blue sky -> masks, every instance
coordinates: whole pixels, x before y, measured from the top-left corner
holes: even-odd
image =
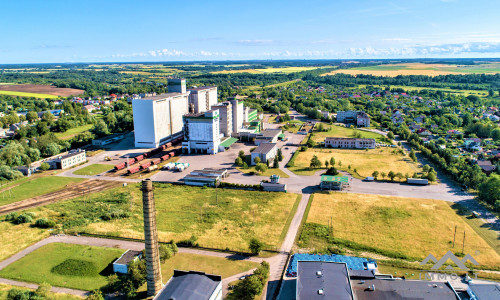
[[[97,62],[206,60],[283,59],[337,59],[449,57],[500,57],[500,0],[369,0],[247,1],[207,1],[189,0],[181,1],[73,0],[55,1],[29,1],[17,0],[2,2],[0,22],[0,63]]]

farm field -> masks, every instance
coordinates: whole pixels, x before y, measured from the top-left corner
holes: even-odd
[[[396,173],[401,172],[404,176],[407,172],[410,176],[416,172],[418,173],[422,171],[419,165],[413,162],[408,156],[392,153],[395,148],[381,148],[364,150],[356,149],[312,148],[314,149],[309,149],[304,152],[300,152],[296,158],[294,167],[288,167],[291,171],[299,175],[312,175],[319,169],[309,169],[310,162],[315,154],[323,165],[326,160],[330,161],[333,156],[335,160],[335,167],[340,170],[346,171],[350,173],[355,177],[361,179],[371,175],[375,171],[388,173],[392,171]],[[352,169],[347,168],[350,164]],[[379,174],[379,179],[383,178]],[[356,168],[357,173],[353,172]],[[339,165],[340,161],[342,165]]]
[[[301,200],[299,195],[288,193],[277,193],[223,189],[202,188],[164,184],[158,184],[155,189],[155,193],[159,239],[164,242],[172,239],[178,242],[189,239],[194,236],[198,244],[205,247],[223,249],[227,248],[240,251],[248,251],[247,245],[251,238],[256,237],[271,248],[279,246],[284,238],[283,232],[287,230],[289,217],[293,215],[296,209],[296,203]],[[139,185],[129,185],[106,192],[92,195],[89,205],[85,208],[74,204],[82,201],[78,199],[57,203],[44,207],[42,214],[57,215],[64,212],[71,216],[95,219],[96,210],[107,207],[106,212],[112,209],[126,210],[131,213],[129,218],[119,219],[104,222],[97,219],[95,223],[85,224],[75,227],[73,231],[82,231],[90,233],[143,239],[142,200]],[[126,201],[118,205],[116,192],[132,199],[132,203]],[[98,199],[110,199],[103,204]],[[218,206],[216,201],[217,192]]]
[[[484,90],[466,90],[462,89],[440,88],[429,88],[412,86],[394,85],[390,85],[390,89],[395,89],[399,88],[408,91],[420,91],[424,89],[438,91],[440,91],[453,94],[464,94],[465,96],[472,95],[484,96],[488,95],[488,91]],[[385,88],[385,86],[377,85],[371,85],[374,87]],[[364,88],[368,85],[358,85],[359,88]]]
[[[47,94],[33,93],[22,92],[12,91],[0,90],[0,94],[5,95],[15,96],[24,97],[30,97],[43,99],[47,99],[58,98],[58,96],[51,95]]]
[[[331,126],[323,124],[325,128],[328,128],[328,131],[324,132],[313,132],[313,138],[312,136],[313,141],[317,143],[324,142],[326,137],[347,137],[351,138],[355,137],[366,138],[372,138],[376,140],[376,142],[387,143],[391,142],[384,136],[380,134],[373,132],[349,128],[342,126],[333,125]]]
[[[403,63],[399,64],[388,64],[364,67],[357,67],[346,69],[335,70],[321,76],[332,75],[339,73],[354,75],[362,74],[366,75],[383,76],[394,77],[400,75],[420,75],[435,76],[453,74],[491,74],[500,73],[500,64],[496,63],[492,63],[475,65],[429,64],[419,63]]]
[[[66,140],[78,135],[79,134],[86,131],[88,131],[94,126],[91,124],[86,124],[88,125],[84,125],[72,128],[64,132],[59,132],[55,133],[55,136],[61,140]]]
[[[62,189],[67,186],[76,183],[83,181],[85,179],[77,178],[62,177],[50,176],[46,176],[42,177],[39,177],[35,179],[26,181],[22,181],[19,185],[14,186],[9,189],[4,189],[0,194],[0,206],[16,202],[33,197],[42,195]]]
[[[247,261],[232,260],[224,258],[211,256],[182,253],[177,253],[176,255],[166,261],[161,265],[161,269],[163,282],[166,282],[172,277],[174,269],[187,271],[194,270],[222,276],[223,279],[252,269],[258,267],[258,263]]]
[[[306,71],[314,70],[319,68],[321,67],[282,67],[276,68],[271,67],[271,68],[256,69],[252,69],[230,70],[226,70],[211,72],[213,74],[225,74],[246,73],[255,74],[276,73],[292,73]]]
[[[34,251],[0,271],[0,277],[29,282],[40,283],[46,282],[54,286],[66,287],[83,290],[92,290],[97,289],[107,284],[106,276],[112,274],[112,267],[109,265],[120,256],[125,250],[120,249],[57,243],[53,243],[44,246]]]
[[[17,94],[17,96],[37,97],[44,98],[57,98],[58,96],[65,97],[83,94],[84,92],[83,90],[67,88],[60,88],[53,86],[46,85],[26,84],[18,84],[14,85],[0,85],[0,92],[5,94],[14,92],[18,92],[22,94]],[[42,96],[32,96],[28,94],[37,94]]]
[[[77,170],[72,174],[79,175],[96,175],[110,170],[114,167],[112,165],[104,164],[93,164],[78,170]]]
[[[462,251],[463,234],[466,234],[464,253],[470,253],[482,266],[496,268],[500,265],[500,255],[473,230],[462,218],[455,213],[448,203],[439,200],[345,193],[316,193],[314,197],[307,218],[307,224],[319,224],[325,226],[333,219],[333,237],[353,242],[385,251],[404,255],[413,260],[422,261],[430,252],[436,257],[440,257],[448,251],[458,253]],[[323,240],[315,240],[311,239],[303,245],[308,248],[324,248],[328,243]],[[453,238],[456,225],[457,231],[455,248],[453,246]]]

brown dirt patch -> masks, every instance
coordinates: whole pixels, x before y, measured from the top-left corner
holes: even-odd
[[[79,95],[84,93],[84,90],[68,88],[60,88],[53,86],[45,85],[23,84],[17,85],[0,85],[0,90],[7,91],[11,91],[31,93],[47,94],[52,95],[64,97],[75,95]]]

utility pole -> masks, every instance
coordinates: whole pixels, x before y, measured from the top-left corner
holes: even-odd
[[[455,245],[455,240],[456,234],[457,226],[456,224],[455,229],[453,241],[453,249]]]
[[[464,230],[463,245],[462,249],[462,253],[464,253],[465,238],[465,230]]]

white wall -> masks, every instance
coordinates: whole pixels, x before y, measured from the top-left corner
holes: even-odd
[[[135,147],[155,147],[155,129],[153,113],[153,101],[145,100],[135,99],[132,101],[133,111],[134,125]]]

